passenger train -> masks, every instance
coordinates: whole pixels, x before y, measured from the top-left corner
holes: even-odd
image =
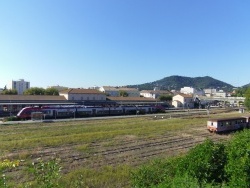
[[[237,117],[225,118],[215,119],[211,119],[207,121],[207,129],[211,132],[219,133],[232,131],[239,130],[250,127],[250,116],[246,116],[244,117]]]
[[[32,114],[38,113],[42,114],[44,118],[64,118],[79,117],[77,118],[84,117],[105,116],[126,115],[130,115],[154,113],[157,111],[157,107],[151,106],[125,106],[107,107],[85,106],[80,105],[78,106],[73,105],[71,106],[55,106],[33,107],[26,107],[20,110],[17,115],[20,119],[30,119],[32,118]]]

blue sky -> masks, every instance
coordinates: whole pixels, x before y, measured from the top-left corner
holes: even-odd
[[[0,0],[0,88],[12,80],[24,79],[31,82],[31,87],[45,87],[55,85],[71,87],[87,87],[108,85],[119,86],[152,82],[169,76],[176,75],[192,77],[209,76],[236,86],[240,86],[250,83],[249,73],[250,65],[250,0],[244,0],[104,0]]]

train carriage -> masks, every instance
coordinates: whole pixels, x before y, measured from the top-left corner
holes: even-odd
[[[48,118],[61,118],[82,117],[89,117],[100,116],[121,115],[131,115],[142,114],[151,113],[155,111],[155,108],[151,106],[118,106],[112,107],[90,106],[76,105],[73,105],[69,106],[54,106],[32,107],[26,107],[19,111],[20,112],[16,116],[22,119],[31,119],[31,113],[38,112],[39,112],[43,113],[43,117],[47,119]]]
[[[249,128],[249,117],[233,117],[229,118],[225,118],[213,119],[209,119],[207,122],[207,129],[211,132],[221,133],[222,132],[226,132],[243,129],[245,128]]]
[[[121,107],[111,107],[109,108],[110,112],[110,115],[123,115],[123,108]]]

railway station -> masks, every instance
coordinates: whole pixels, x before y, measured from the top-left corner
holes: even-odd
[[[84,96],[86,94],[78,94],[76,98],[76,94],[72,99],[72,96],[66,96],[62,95],[58,96],[34,95],[0,95],[0,117],[15,115],[23,108],[29,106],[33,107],[34,106],[48,106],[63,105],[61,106],[70,105],[75,105],[96,106],[109,106],[132,105],[158,105],[161,103],[155,99],[150,99],[142,97],[108,97],[100,98],[96,97],[96,94],[88,94],[88,97]]]

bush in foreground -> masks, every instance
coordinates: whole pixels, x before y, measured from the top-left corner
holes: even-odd
[[[163,188],[167,187],[171,188],[180,187],[250,187],[250,133],[249,129],[235,134],[232,140],[228,144],[219,143],[215,143],[211,140],[207,140],[192,149],[184,156],[161,161],[162,162],[152,162],[151,164],[141,167],[132,173],[131,180],[133,187],[154,187]]]

